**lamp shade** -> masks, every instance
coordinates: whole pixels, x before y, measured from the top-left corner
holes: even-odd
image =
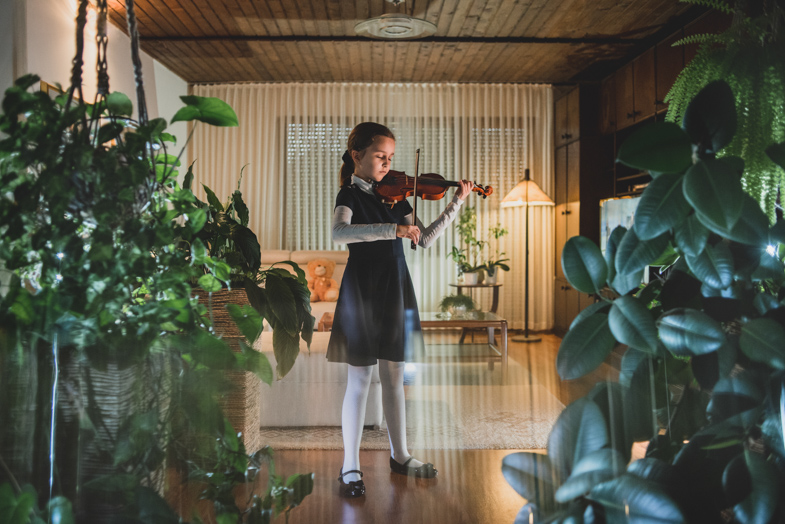
[[[540,188],[536,183],[528,178],[520,182],[505,196],[501,203],[501,207],[536,206],[553,206],[554,202]]]

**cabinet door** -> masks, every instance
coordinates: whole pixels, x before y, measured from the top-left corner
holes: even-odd
[[[554,280],[554,329],[558,334],[562,334],[567,331],[570,323],[567,318],[568,316],[567,312],[566,293],[565,288],[568,284],[566,280],[558,278]]]
[[[566,95],[555,101],[554,110],[554,143],[555,147],[561,146],[567,142],[567,137],[566,139],[568,123],[567,125],[568,111],[567,106],[568,100],[568,96]]]
[[[566,313],[567,329],[580,311],[580,307],[579,292],[572,287],[568,282],[565,290]]]
[[[568,142],[576,140],[580,138],[580,88],[576,88],[567,95],[567,117],[565,138]]]
[[[566,149],[567,165],[567,202],[575,202],[580,200],[580,141],[574,141],[562,149]]]
[[[621,129],[634,123],[633,84],[633,63],[629,63],[617,71],[614,76],[615,80],[616,108],[616,128]]]
[[[565,205],[566,225],[566,235],[565,242],[571,238],[580,234],[580,202],[571,202]]]
[[[673,85],[678,75],[683,68],[684,52],[684,46],[671,46],[674,42],[681,38],[682,33],[678,32],[656,46],[656,98],[657,110],[662,110],[667,109],[667,105],[663,100]]]
[[[633,62],[634,74],[634,120],[639,121],[650,117],[655,113],[656,103],[655,55],[655,48],[650,48]]]
[[[602,82],[601,89],[601,105],[600,109],[601,113],[601,121],[600,125],[602,134],[609,134],[615,131],[616,127],[616,107],[615,84],[615,74]]]
[[[568,153],[567,146],[556,148],[555,153],[555,204],[562,204],[567,202],[568,180],[567,169],[568,171],[567,157]]]
[[[555,229],[555,256],[556,276],[559,278],[564,278],[564,275],[561,260],[562,251],[567,238],[567,216],[566,212],[567,206],[566,204],[561,204],[556,206],[555,211],[555,219],[554,223]]]

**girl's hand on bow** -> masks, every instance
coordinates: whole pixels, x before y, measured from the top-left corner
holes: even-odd
[[[412,225],[396,225],[396,236],[399,238],[407,238],[411,240],[418,245],[420,236],[420,231],[419,227]]]
[[[462,180],[459,182],[459,186],[456,191],[456,196],[462,200],[463,200],[471,193],[474,186],[473,182],[466,180]]]

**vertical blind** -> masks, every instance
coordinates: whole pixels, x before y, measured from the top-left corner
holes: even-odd
[[[420,173],[437,173],[450,180],[468,179],[494,188],[493,195],[484,200],[474,193],[463,206],[474,206],[477,213],[477,237],[488,240],[488,228],[500,224],[510,232],[497,245],[510,259],[511,272],[500,274],[501,289],[498,313],[508,320],[510,328],[521,329],[524,321],[523,294],[525,264],[524,229],[526,207],[499,209],[500,200],[523,178],[525,168],[545,192],[553,196],[552,87],[545,85],[493,84],[290,83],[193,85],[193,95],[219,97],[238,112],[239,128],[218,128],[197,124],[189,149],[197,184],[204,183],[225,200],[237,186],[242,169],[240,188],[251,211],[250,227],[258,236],[262,249],[315,250],[346,249],[331,242],[330,228],[342,156],[350,130],[358,123],[371,120],[387,125],[397,137],[392,169],[413,173],[415,150],[420,149]],[[530,242],[530,330],[550,329],[553,323],[553,277],[554,273],[553,208],[529,208]],[[434,311],[443,296],[454,293],[458,270],[446,255],[460,241],[453,227],[429,249],[406,253],[421,311]],[[438,216],[453,193],[451,189],[446,200],[418,202],[418,216],[426,225]],[[484,309],[490,308],[490,290],[477,290],[474,297]]]

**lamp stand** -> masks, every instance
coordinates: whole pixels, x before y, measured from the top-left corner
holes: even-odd
[[[528,186],[527,184],[526,204],[525,209],[526,216],[525,217],[525,288],[524,308],[525,312],[525,325],[524,334],[511,337],[512,342],[520,342],[527,343],[540,341],[543,337],[535,335],[530,335],[528,325],[529,313],[529,225],[528,227],[529,209]],[[525,179],[529,181],[529,170],[525,169]]]

